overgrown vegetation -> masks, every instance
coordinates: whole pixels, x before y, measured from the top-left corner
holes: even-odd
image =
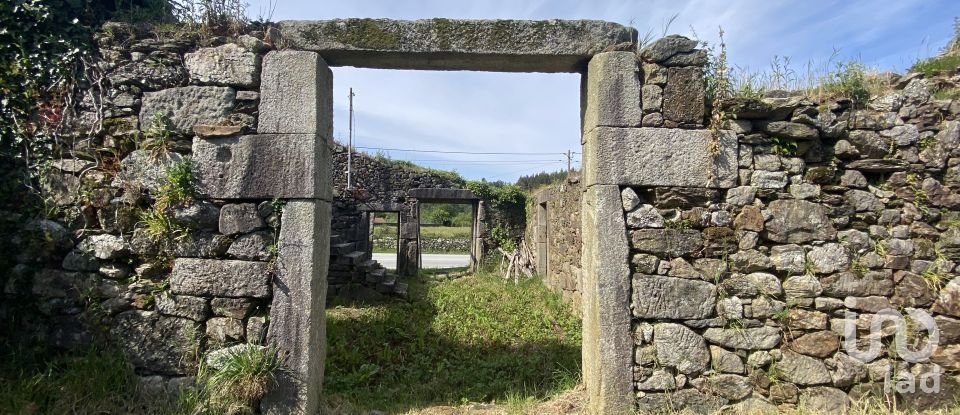
[[[170,216],[168,209],[174,206],[188,204],[193,201],[196,190],[196,179],[192,159],[188,157],[184,157],[171,165],[167,170],[164,179],[155,195],[152,207],[142,212],[140,218],[141,222],[145,225],[145,232],[152,239],[156,241],[177,239],[186,235],[189,229],[173,220]]]
[[[56,414],[77,413],[81,414],[104,413],[145,413],[142,408],[138,408],[138,392],[135,386],[133,370],[116,352],[92,349],[75,356],[58,356],[47,350],[17,347],[4,353],[0,362],[0,414]]]
[[[281,359],[274,348],[247,347],[238,349],[218,360],[216,370],[202,362],[197,374],[195,388],[185,384],[179,396],[172,396],[160,391],[142,387],[130,364],[118,350],[93,348],[76,355],[60,355],[49,350],[18,347],[4,354],[0,367],[0,414],[116,414],[127,413],[169,415],[201,415],[254,413],[255,406],[273,384],[280,369]]]
[[[193,415],[208,415],[257,413],[258,404],[270,387],[275,386],[277,376],[282,367],[282,359],[275,347],[260,347],[251,345],[246,347],[236,347],[215,362],[216,367],[210,367],[206,361],[201,361],[196,380],[197,387],[184,391],[178,402],[178,412]]]
[[[455,203],[425,203],[420,205],[420,213],[421,223],[441,225],[447,227],[467,227],[471,226],[472,216],[471,204]]]
[[[371,156],[378,161],[389,166],[405,169],[416,172],[437,176],[450,181],[457,186],[463,186],[465,181],[460,174],[455,171],[450,171],[437,169],[421,166],[407,160],[394,159],[384,152],[380,151]]]
[[[493,208],[506,211],[511,210],[518,210],[522,212],[525,210],[526,199],[526,195],[520,187],[515,185],[496,185],[490,182],[484,181],[468,181],[465,186],[481,199],[489,201]]]
[[[822,101],[830,99],[849,98],[857,108],[864,106],[872,96],[880,93],[888,87],[878,75],[879,71],[873,71],[858,60],[837,61],[838,53],[836,49],[829,59],[821,62],[810,61],[798,68],[789,57],[779,56],[773,57],[768,68],[760,70],[728,64],[726,46],[721,27],[720,32],[720,43],[716,49],[711,45],[705,44],[709,58],[705,75],[707,106],[711,108],[709,124],[712,128],[735,116],[724,112],[724,108],[712,104],[729,98],[746,99],[761,99],[770,91],[788,91]]]
[[[708,53],[709,58],[705,71],[705,98],[707,106],[710,109],[708,127],[711,132],[711,138],[708,150],[714,157],[720,154],[719,134],[721,129],[725,128],[728,121],[736,118],[735,113],[721,105],[721,101],[730,98],[732,94],[730,80],[730,72],[727,62],[726,44],[723,37],[724,33],[721,27],[719,31],[720,44],[717,53]]]
[[[909,70],[922,73],[927,77],[931,77],[939,75],[949,75],[955,73],[960,66],[960,17],[954,17],[954,37],[939,56],[934,57],[916,62]]]
[[[410,301],[396,300],[357,308],[349,304],[336,304],[327,309],[328,356],[324,390],[363,409],[376,409],[399,413],[434,404],[456,404],[475,402],[540,399],[573,387],[578,383],[581,344],[579,319],[553,292],[533,278],[515,285],[490,272],[431,285],[415,278],[410,287]]]

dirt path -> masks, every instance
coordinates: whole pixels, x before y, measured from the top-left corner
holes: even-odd
[[[457,407],[445,406],[432,407],[406,413],[406,415],[513,415],[526,414],[549,415],[569,415],[585,413],[586,397],[582,385],[574,389],[555,396],[548,401],[536,403],[511,405],[493,404],[469,404]]]
[[[475,403],[458,406],[436,406],[406,412],[402,415],[525,415],[529,414],[544,415],[572,415],[585,413],[586,398],[583,384],[576,388],[562,393],[542,402],[526,402],[515,404],[495,404]],[[337,400],[336,402],[326,401],[320,413],[334,415],[394,415],[387,412],[379,411],[358,411],[348,403]]]

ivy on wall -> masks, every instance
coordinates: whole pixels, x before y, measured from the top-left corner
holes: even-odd
[[[498,185],[483,181],[468,181],[465,186],[481,199],[487,201],[494,210],[497,217],[494,221],[498,225],[491,230],[491,236],[498,246],[511,250],[522,237],[525,228],[527,197],[526,193],[517,185]]]

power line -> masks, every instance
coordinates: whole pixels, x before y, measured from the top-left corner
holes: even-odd
[[[563,160],[516,160],[514,161],[436,161],[426,162],[420,161],[417,163],[428,164],[432,164],[455,165],[459,164],[470,165],[519,165],[535,163],[546,163],[563,162]],[[413,162],[417,160],[403,160],[406,161]]]
[[[434,159],[394,159],[413,162],[511,162],[529,162],[564,161],[560,159],[512,159],[508,160],[500,159],[471,159],[438,158]]]
[[[452,154],[464,154],[487,155],[562,155],[566,156],[567,152],[539,152],[541,153],[533,152],[478,152],[456,151],[425,150],[413,149],[383,148],[371,147],[355,146],[355,148],[369,150],[392,151],[406,152],[429,153]]]

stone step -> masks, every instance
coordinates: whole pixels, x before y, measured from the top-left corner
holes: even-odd
[[[340,234],[332,234],[330,237],[330,242],[331,246],[337,244],[343,243],[344,241]]]
[[[396,276],[392,274],[387,274],[384,279],[377,284],[377,291],[383,293],[389,293],[394,292],[395,287],[396,283]]]
[[[365,271],[371,271],[383,268],[376,260],[370,259],[359,264],[358,268]]]
[[[394,288],[394,294],[399,296],[402,297],[406,297],[408,292],[408,283],[402,282],[396,282]]]
[[[363,251],[353,251],[342,256],[348,261],[348,262],[355,265],[370,259],[370,253]]]
[[[379,283],[384,281],[386,274],[386,270],[382,269],[377,269],[367,273],[366,281],[370,283]]]
[[[331,244],[330,249],[330,255],[341,255],[353,252],[355,245],[354,243],[346,242],[348,243]]]

